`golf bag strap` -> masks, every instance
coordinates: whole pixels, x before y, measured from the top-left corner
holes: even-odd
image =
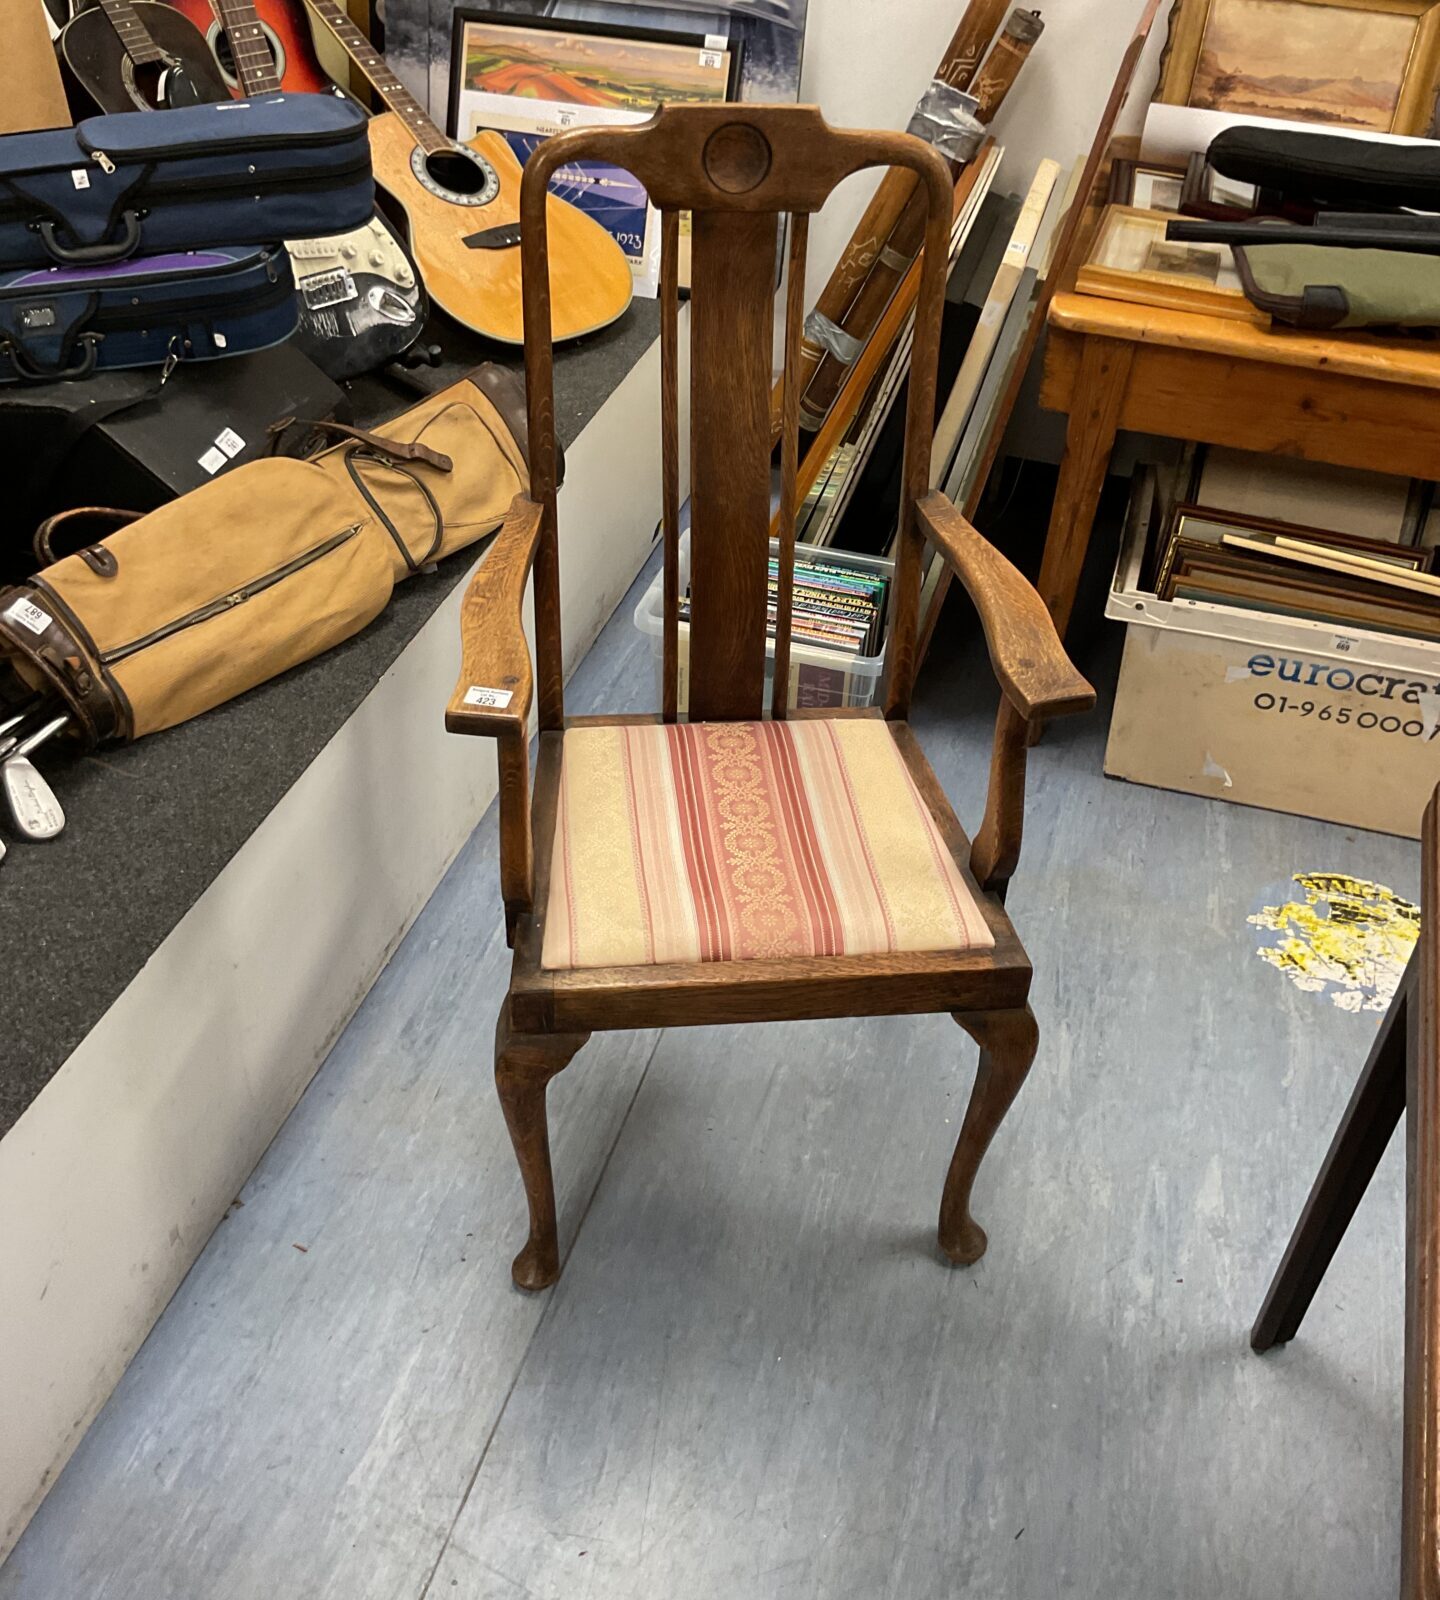
[[[87,748],[116,737],[128,738],[128,708],[117,686],[110,680],[85,634],[48,590],[31,582],[0,591],[0,646],[12,656],[12,665],[32,688],[51,691],[63,700]]]
[[[139,519],[144,513],[105,506],[83,506],[56,513],[40,523],[33,537],[33,547],[38,564],[42,568],[53,564],[71,551],[63,549],[57,552],[56,544],[75,523],[84,526],[91,537],[86,547],[78,552],[96,572],[102,575],[114,575],[114,557],[94,542],[94,534],[102,522],[109,525],[103,529],[106,535]]]
[[[306,425],[323,434],[353,440],[366,447],[371,454],[378,459],[395,462],[410,461],[422,462],[442,472],[453,471],[453,462],[444,454],[418,442],[407,443],[389,439],[369,431],[327,419],[311,421],[306,419]]]
[[[374,515],[386,529],[412,576],[423,571],[434,570],[437,552],[443,542],[445,529],[444,516],[431,490],[418,474],[391,458],[356,444],[345,450],[344,461],[350,478]],[[365,482],[357,464],[371,461],[410,480],[426,502],[434,524],[433,537],[425,552],[418,558],[413,556],[400,530]]]

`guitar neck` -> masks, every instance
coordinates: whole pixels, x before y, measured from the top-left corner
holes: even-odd
[[[227,39],[242,92],[247,98],[277,92],[281,86],[275,62],[253,0],[211,0]]]
[[[337,0],[306,0],[310,7],[336,38],[390,110],[394,112],[410,131],[419,145],[429,154],[450,148],[450,141],[437,127],[391,69],[363,32],[349,17]]]
[[[100,0],[100,4],[114,27],[127,54],[134,64],[143,65],[162,62],[168,58],[156,44],[144,23],[129,0]]]

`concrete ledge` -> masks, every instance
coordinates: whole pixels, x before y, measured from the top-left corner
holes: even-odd
[[[455,588],[0,1142],[0,1548],[3,1559],[281,1124],[495,794],[494,755],[487,743],[446,736],[441,715],[457,674],[460,585]],[[652,347],[570,447],[560,517],[567,671],[584,653],[644,562],[660,504],[658,348]]]

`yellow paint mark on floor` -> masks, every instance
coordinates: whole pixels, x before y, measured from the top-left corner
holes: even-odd
[[[1295,874],[1293,879],[1304,898],[1265,908],[1247,920],[1253,925],[1280,935],[1272,944],[1262,944],[1257,953],[1306,992],[1329,992],[1334,1004],[1347,1011],[1386,1011],[1420,933],[1420,909],[1385,886],[1339,873]]]

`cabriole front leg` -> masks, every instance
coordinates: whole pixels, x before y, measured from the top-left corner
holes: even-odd
[[[1029,1006],[1022,1009],[954,1014],[954,1020],[978,1043],[981,1052],[974,1086],[947,1175],[941,1203],[938,1234],[941,1248],[953,1264],[970,1265],[982,1258],[987,1246],[987,1236],[970,1213],[971,1192],[982,1160],[1004,1116],[1026,1078],[1038,1046],[1038,1027]]]
[[[529,1212],[529,1238],[512,1265],[512,1278],[520,1289],[539,1290],[553,1285],[560,1273],[555,1201],[548,1136],[546,1093],[549,1080],[566,1067],[588,1040],[589,1034],[524,1034],[511,1031],[508,1000],[497,1021],[495,1063],[497,1090],[525,1188]]]

